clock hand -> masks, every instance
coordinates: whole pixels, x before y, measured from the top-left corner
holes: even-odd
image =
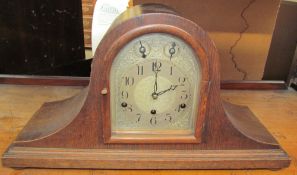
[[[157,71],[153,71],[155,72],[155,77],[154,90],[155,95],[156,94],[158,89],[157,78],[158,71],[157,73]]]
[[[161,62],[157,62],[159,61],[157,60],[153,62],[152,65],[152,70],[155,74],[154,90],[152,94],[153,99],[157,99],[158,95],[157,96],[158,86],[158,72],[162,71],[161,70],[160,67],[161,69],[162,64]]]
[[[171,90],[175,90],[177,87],[178,86],[180,85],[171,85],[170,88],[167,89],[159,92],[158,91],[157,96],[161,95]]]
[[[154,90],[154,92],[152,93],[152,97],[153,99],[157,99],[158,95],[157,96],[158,86],[157,82],[158,74],[159,69],[157,69],[157,66],[155,66],[154,68],[153,66],[153,71],[155,74]],[[154,64],[156,65],[158,64]]]

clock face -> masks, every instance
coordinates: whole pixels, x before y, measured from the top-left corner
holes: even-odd
[[[112,64],[110,75],[110,84],[111,126],[112,132],[134,133],[139,132],[154,134],[174,134],[172,133],[190,134],[194,133],[195,123],[197,115],[198,99],[200,80],[200,65],[191,47],[182,40],[172,35],[161,33],[151,33],[135,38],[124,46],[117,55]]]

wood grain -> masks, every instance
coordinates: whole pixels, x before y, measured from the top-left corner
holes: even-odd
[[[26,85],[35,85],[58,86],[87,86],[89,83],[89,77],[80,77],[58,76],[34,76],[6,75],[0,75],[0,83],[3,84]],[[221,81],[221,89],[238,90],[276,90],[287,89],[287,84],[283,81],[252,81],[244,80],[246,81],[238,80],[224,80],[226,81]]]
[[[5,155],[5,160],[4,165],[8,165],[12,167],[27,167],[60,168],[71,167],[76,169],[81,168],[115,169],[115,163],[116,165],[116,169],[242,169],[246,168],[247,161],[250,165],[249,166],[250,169],[257,169],[271,167],[278,169],[282,168],[288,164],[286,153],[281,150],[270,149],[264,150],[194,150],[169,150],[165,152],[158,150],[118,150],[102,149],[98,150],[82,149],[70,149],[48,148],[33,148],[13,147],[7,155]],[[67,161],[62,162],[60,158],[67,160]],[[284,160],[280,162],[271,160]]]
[[[276,90],[287,89],[287,86],[285,82],[283,81],[239,81],[233,80],[228,81],[226,80],[221,82],[221,89],[238,90]]]
[[[0,75],[0,83],[3,84],[25,85],[36,85],[55,86],[87,86],[89,83],[89,77],[78,77],[58,76],[36,76],[22,75],[24,76],[18,75]]]
[[[265,91],[234,91],[226,90],[222,91],[221,95],[224,100],[234,103],[249,106],[251,110],[255,113],[282,146],[289,154],[293,160],[289,168],[276,171],[264,170],[188,170],[88,170],[34,169],[15,169],[4,167],[0,164],[0,175],[23,175],[27,174],[34,175],[96,175],[102,174],[120,175],[136,175],[140,174],[149,175],[149,174],[164,175],[170,174],[171,175],[183,174],[188,175],[245,175],[282,175],[293,175],[297,173],[297,135],[296,137],[297,130],[296,126],[297,122],[296,118],[297,114],[296,107],[297,95],[294,90]],[[0,151],[2,154],[37,109],[46,101],[51,101],[60,100],[74,95],[80,91],[83,87],[31,86],[0,85]]]

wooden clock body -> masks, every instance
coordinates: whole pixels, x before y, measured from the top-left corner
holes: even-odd
[[[113,24],[98,47],[92,65],[90,85],[75,96],[61,101],[46,103],[37,111],[18,136],[3,155],[2,159],[5,166],[16,167],[70,168],[128,169],[240,169],[263,168],[276,169],[288,166],[290,162],[289,158],[276,141],[256,118],[247,107],[239,106],[224,102],[220,98],[219,57],[215,46],[204,30],[192,22],[175,14],[171,9],[158,5],[147,5],[145,6],[136,6],[123,13]],[[114,138],[111,129],[110,113],[109,76],[111,65],[116,55],[123,46],[134,38],[149,33],[167,33],[180,38],[190,45],[198,56],[201,66],[202,79],[198,106],[199,110],[196,124],[195,133],[192,137],[178,138],[157,138],[144,137],[140,139],[134,139],[130,137]]]

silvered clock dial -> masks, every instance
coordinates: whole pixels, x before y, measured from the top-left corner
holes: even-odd
[[[200,69],[196,56],[191,47],[181,39],[170,34],[158,33],[150,33],[135,38],[124,46],[117,55],[113,62],[110,73],[110,92],[111,98],[110,102],[111,110],[111,125],[112,132],[129,133],[158,134],[193,134],[196,120],[198,101],[196,97],[199,93]]]

